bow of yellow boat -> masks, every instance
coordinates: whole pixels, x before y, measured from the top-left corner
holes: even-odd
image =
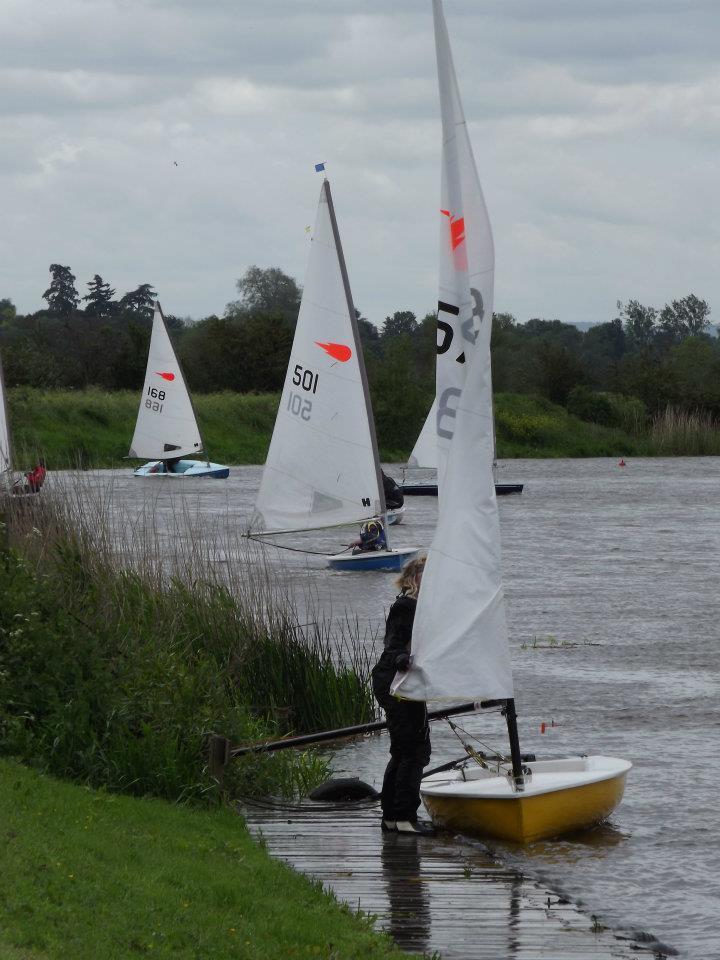
[[[531,775],[522,791],[515,791],[504,770],[499,774],[473,766],[434,775],[423,781],[421,792],[424,804],[436,825],[473,835],[523,843],[552,838],[591,826],[607,818],[622,800],[627,773],[632,765],[629,761],[609,757],[591,756],[552,761],[539,761],[529,764]]]

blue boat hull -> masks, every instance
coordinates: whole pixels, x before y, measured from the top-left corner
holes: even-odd
[[[354,554],[348,553],[338,554],[327,558],[329,568],[336,570],[356,571],[377,570],[389,570],[398,571],[414,556],[418,553],[418,548],[401,548],[397,550],[368,551]]]

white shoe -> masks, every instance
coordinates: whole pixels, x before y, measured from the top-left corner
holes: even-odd
[[[435,834],[435,829],[430,823],[414,820],[412,821],[396,821],[396,829],[398,833],[402,833],[431,836]]]

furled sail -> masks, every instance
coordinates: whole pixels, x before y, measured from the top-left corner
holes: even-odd
[[[203,445],[199,429],[185,380],[169,336],[159,303],[155,304],[147,370],[135,429],[128,456],[155,460],[166,459],[200,453]]]
[[[493,297],[494,253],[491,229],[462,110],[441,2],[433,1],[443,134],[440,264],[438,321],[437,400],[439,519],[425,569],[413,630],[411,669],[397,676],[393,689],[401,697],[419,700],[474,700],[513,697],[513,693],[502,584],[499,522],[493,482],[493,427],[490,344]]]
[[[9,426],[6,395],[2,368],[1,357],[0,359],[0,476],[11,470],[11,452]]]
[[[315,529],[362,521],[385,511],[372,415],[354,308],[352,303],[328,181],[324,181],[320,196],[300,309],[286,378],[251,525],[253,531],[271,533]]]

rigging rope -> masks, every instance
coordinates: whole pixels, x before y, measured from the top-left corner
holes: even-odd
[[[258,537],[248,534],[246,538],[258,543],[289,551],[302,553],[310,555],[325,556],[329,555],[328,551],[316,551],[300,548],[296,548],[262,539]],[[341,552],[345,552],[351,547],[345,547]]]
[[[452,721],[449,717],[444,717],[447,723],[464,748],[469,758],[473,759],[480,766],[487,769],[489,765],[486,761],[493,758],[499,762],[505,762],[506,757],[490,745],[480,739]],[[492,757],[485,757],[478,753],[476,749],[463,738],[463,734],[468,738],[474,740],[481,746],[489,751]]]

